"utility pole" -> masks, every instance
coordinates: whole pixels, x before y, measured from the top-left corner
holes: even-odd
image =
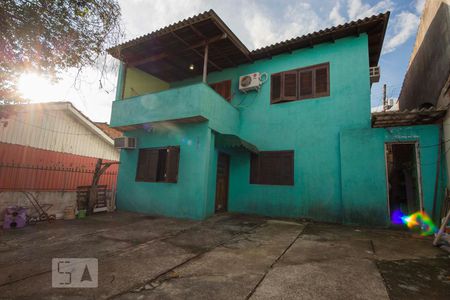
[[[383,111],[386,111],[387,109],[387,90],[386,90],[387,88],[385,83],[383,86],[383,102],[382,100],[383,106]]]

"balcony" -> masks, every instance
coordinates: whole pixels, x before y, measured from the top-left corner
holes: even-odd
[[[144,124],[169,121],[174,122],[192,122],[209,121],[209,127],[223,134],[235,134],[237,130],[239,119],[239,111],[204,83],[198,83],[192,85],[166,90],[160,92],[142,95],[122,100],[117,100],[113,102],[111,119],[111,126],[120,128],[124,130],[138,127]]]

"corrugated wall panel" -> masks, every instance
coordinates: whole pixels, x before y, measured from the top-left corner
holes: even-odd
[[[76,190],[77,186],[90,185],[93,177],[93,173],[97,162],[96,158],[87,157],[35,148],[19,145],[0,143],[0,190],[40,190],[71,191]],[[108,185],[109,189],[114,188],[116,184],[118,165],[114,164],[100,177],[100,184]]]
[[[82,156],[95,157],[106,159],[115,160],[119,160],[119,153],[117,149],[94,133],[77,119],[64,110],[37,110],[33,111],[24,111],[13,113],[6,119],[2,119],[2,126],[0,126],[0,142],[5,143],[16,144],[54,151],[74,154]]]

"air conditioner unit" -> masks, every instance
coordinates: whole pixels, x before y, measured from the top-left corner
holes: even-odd
[[[240,76],[239,83],[239,90],[242,92],[246,92],[252,90],[257,90],[260,88],[261,84],[261,76],[259,72],[255,72],[257,73],[247,74],[249,75]]]
[[[136,138],[132,137],[120,137],[114,139],[114,147],[120,149],[135,149],[136,147]]]

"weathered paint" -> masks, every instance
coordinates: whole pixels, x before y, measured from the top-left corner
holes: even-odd
[[[33,104],[27,105],[22,109],[17,109],[0,120],[0,142],[4,143],[21,145],[58,152],[66,153],[96,158],[100,158],[117,161],[119,160],[119,151],[114,148],[112,140],[108,137],[109,141],[99,135],[95,130],[100,131],[104,136],[105,134],[93,124],[88,125],[80,121],[69,108],[67,109],[70,105],[66,103],[46,103],[42,104]]]
[[[123,89],[123,95],[124,99],[140,95],[157,92],[169,89],[170,85],[166,82],[159,79],[153,76],[138,69],[130,67],[126,67],[125,78]]]
[[[342,131],[340,137],[341,142],[340,149],[341,159],[343,212],[344,222],[377,225],[384,224],[388,226],[389,222],[385,158],[385,143],[392,142],[418,142],[421,167],[424,209],[431,216],[432,214],[436,173],[436,167],[438,155],[439,125],[434,125],[423,126],[368,129],[354,129]],[[437,199],[442,199],[445,186],[445,165],[441,159],[439,186]]]
[[[208,86],[203,83],[197,83],[195,84],[176,88],[156,93],[148,94],[131,98],[125,101],[115,101],[112,108],[111,125],[114,127],[141,124],[200,117],[209,120],[209,128],[223,133],[236,134],[238,129],[239,115],[238,110],[228,103],[224,99]]]
[[[146,213],[156,215],[165,215],[184,218],[202,219],[206,217],[205,208],[207,193],[207,170],[209,162],[210,134],[207,123],[202,123],[177,125],[177,124],[156,124],[148,131],[143,130],[128,132],[126,136],[133,136],[138,138],[139,148],[161,147],[175,145],[180,145],[180,155],[178,179],[178,183],[148,182],[135,182],[138,154],[138,150],[126,150],[121,152],[121,163],[118,179],[118,186],[117,195],[119,200],[117,204],[119,209]]]
[[[365,33],[355,37],[350,37],[318,45],[313,48],[301,50],[210,74],[207,79],[210,83],[231,79],[234,108],[200,82],[201,77],[172,84],[171,90],[139,97],[126,101],[117,101],[113,104],[112,123],[116,126],[140,124],[200,115],[209,121],[203,123],[200,149],[194,152],[190,147],[180,158],[180,176],[187,176],[185,168],[189,168],[198,180],[190,182],[180,181],[174,189],[186,189],[184,201],[180,201],[174,192],[163,187],[161,183],[145,183],[133,182],[137,163],[137,151],[128,151],[122,154],[118,189],[123,189],[118,198],[121,207],[132,210],[183,217],[202,218],[214,213],[216,167],[218,151],[223,151],[231,155],[229,200],[228,205],[230,211],[284,217],[308,217],[318,220],[336,222],[353,222],[342,217],[347,213],[343,202],[353,203],[353,198],[344,199],[341,172],[341,134],[347,130],[356,129],[371,131],[370,122],[370,96],[368,38]],[[248,152],[214,148],[214,136],[221,133],[235,134],[257,146],[259,150],[294,150],[294,186],[274,186],[249,184],[250,156]],[[270,74],[282,71],[324,63],[330,62],[330,96],[320,98],[270,105]],[[143,131],[130,132],[146,145],[161,146],[182,143],[182,138],[195,139],[199,134],[191,128],[201,125],[176,124],[172,134],[148,134]],[[258,92],[242,93],[238,91],[239,76],[255,72],[268,73],[269,79]],[[365,208],[379,210],[386,207],[386,195],[377,194],[379,185],[364,184],[364,194],[380,195],[375,201],[360,205]],[[372,157],[368,154],[354,165],[372,166]],[[375,218],[372,224],[385,225],[386,215]],[[425,183],[427,194],[433,188],[428,178]],[[385,184],[384,174],[378,180]],[[357,172],[367,172],[367,168],[361,168]],[[438,144],[437,137],[433,134],[434,143]],[[384,168],[384,161],[376,168]],[[195,197],[191,190],[197,190]],[[365,223],[361,218],[355,221]],[[383,148],[383,139],[379,146]],[[188,202],[190,209],[185,208]],[[199,170],[198,163],[203,169]]]
[[[210,82],[233,79],[234,104],[241,103],[239,136],[252,142],[261,150],[294,150],[294,186],[276,186],[249,184],[250,163],[248,153],[238,153],[231,156],[229,211],[252,213],[271,216],[308,217],[319,220],[340,222],[341,218],[340,166],[339,159],[339,131],[345,128],[370,127],[370,92],[368,56],[366,34],[359,37],[340,39],[334,44],[322,44],[310,49],[306,49],[260,61],[234,69],[227,70],[209,75]],[[330,61],[330,96],[314,99],[271,105],[269,100],[270,88],[270,79],[266,82],[258,93],[241,94],[237,89],[239,76],[254,72],[264,72],[268,74],[322,63]]]
[[[75,191],[78,186],[85,186],[91,184],[95,167],[97,162],[97,158],[81,156],[72,154],[41,149],[20,145],[0,143],[0,191]],[[108,189],[115,189],[118,170],[118,164],[113,164],[107,170],[100,178],[99,185],[107,185]]]

